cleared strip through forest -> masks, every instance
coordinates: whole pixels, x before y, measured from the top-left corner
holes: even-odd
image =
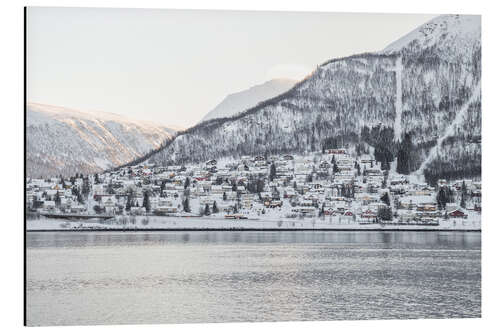
[[[478,97],[480,97],[481,89],[481,82],[478,82],[470,98],[463,104],[461,108],[458,112],[454,120],[447,128],[443,135],[438,139],[436,144],[430,151],[426,159],[415,173],[418,175],[422,175],[424,171],[427,166],[433,159],[437,157],[438,152],[444,140],[449,137],[454,133],[455,128],[463,122],[468,109],[471,103],[477,100]]]

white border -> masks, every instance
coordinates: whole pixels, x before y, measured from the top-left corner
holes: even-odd
[[[497,144],[500,140],[498,127],[500,110],[497,97],[499,70],[498,34],[500,18],[494,2],[418,0],[410,2],[393,0],[365,0],[334,2],[314,0],[301,1],[295,0],[263,0],[225,1],[221,0],[201,1],[189,0],[155,1],[151,0],[133,1],[104,0],[74,1],[3,1],[0,13],[0,46],[0,70],[2,157],[0,176],[2,180],[1,198],[3,217],[1,221],[3,234],[0,243],[2,247],[1,302],[1,325],[11,331],[29,329],[22,327],[22,263],[22,219],[23,129],[23,19],[22,6],[49,6],[174,8],[315,11],[352,12],[427,13],[450,13],[481,14],[483,31],[483,186],[483,315],[483,319],[384,321],[289,322],[284,323],[173,325],[65,327],[36,328],[39,332],[66,331],[86,332],[90,329],[100,332],[132,332],[136,330],[182,332],[198,331],[224,333],[270,330],[282,332],[300,332],[307,330],[321,332],[342,331],[366,332],[394,332],[451,331],[456,332],[493,331],[499,324],[499,262],[499,218],[495,215],[496,201],[499,196],[494,189],[500,189],[499,178],[496,174],[499,163]]]

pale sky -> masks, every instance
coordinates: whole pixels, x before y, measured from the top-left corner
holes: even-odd
[[[187,127],[194,125],[229,94],[240,91],[273,78],[283,77],[301,79],[320,64],[330,59],[360,53],[379,50],[437,15],[279,12],[179,10],[155,9],[114,9],[30,7],[27,16],[27,85],[28,101],[68,107],[75,109],[112,112],[133,118],[154,121],[160,124]]]

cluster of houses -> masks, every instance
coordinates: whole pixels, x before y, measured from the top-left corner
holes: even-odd
[[[436,224],[442,219],[466,219],[471,214],[477,217],[481,210],[481,185],[480,181],[462,180],[448,182],[442,179],[434,186],[417,181],[412,177],[397,174],[389,170],[383,170],[371,155],[353,156],[345,149],[331,149],[304,155],[256,156],[244,156],[238,159],[212,160],[197,164],[161,166],[143,164],[94,175],[52,178],[48,179],[26,179],[26,207],[30,213],[44,215],[57,214],[71,216],[79,215],[106,216],[135,215],[186,216],[208,216],[224,218],[294,219],[315,218],[334,219],[359,223]]]

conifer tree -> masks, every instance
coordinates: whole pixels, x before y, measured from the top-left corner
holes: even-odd
[[[183,208],[184,212],[191,212],[190,206],[189,197],[186,197],[184,201],[183,202]]]
[[[461,196],[460,206],[465,209],[466,207],[465,193],[466,192],[462,191]]]
[[[270,174],[269,178],[272,183],[276,177],[276,167],[274,163],[274,161],[271,165],[270,170]]]
[[[390,198],[388,192],[385,192],[383,196],[381,197],[381,201],[385,203],[388,206],[390,206]]]
[[[411,170],[411,153],[414,148],[412,143],[410,134],[406,133],[402,142],[399,150],[397,156],[397,165],[396,170],[398,173],[408,175]]]
[[[125,211],[130,211],[132,206],[132,196],[130,192],[127,196],[127,200],[125,209],[127,210]]]
[[[439,209],[442,210],[446,208],[446,204],[449,202],[448,193],[444,186],[442,187],[440,187],[436,198],[438,206]]]
[[[59,207],[61,203],[61,199],[59,193],[60,192],[56,192],[55,199],[54,198],[55,204],[58,208]]]
[[[150,194],[149,191],[147,191],[144,193],[143,206],[146,210],[146,212],[150,212],[151,208],[150,198]]]

